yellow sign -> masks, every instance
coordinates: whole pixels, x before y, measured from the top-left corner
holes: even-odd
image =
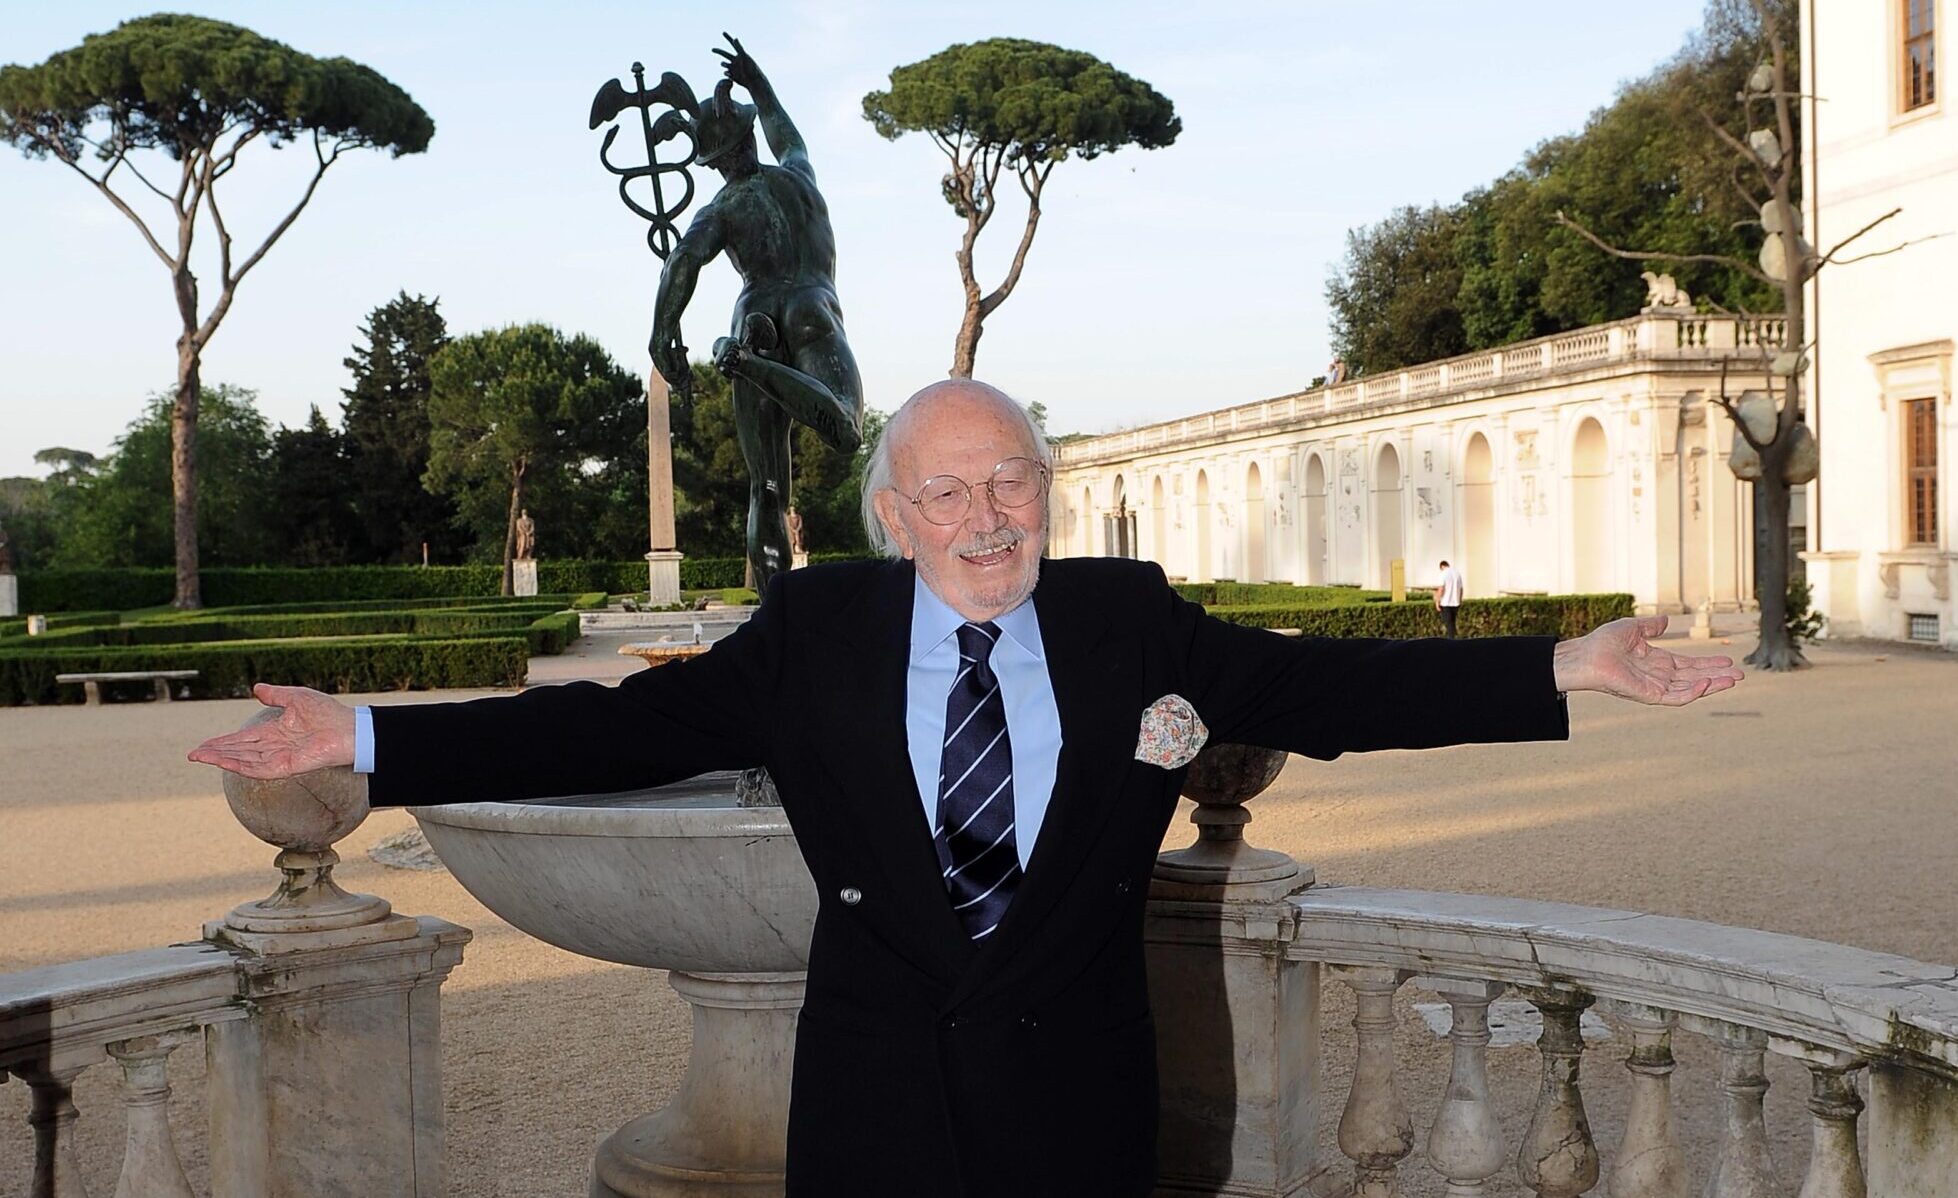
[[[1406,571],[1404,559],[1395,558],[1391,563],[1390,581],[1392,600],[1397,603],[1402,602],[1406,599]]]

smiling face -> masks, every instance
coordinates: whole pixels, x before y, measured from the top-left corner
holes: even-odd
[[[1014,401],[989,386],[964,380],[953,380],[921,390],[893,422],[893,490],[883,491],[874,498],[878,515],[931,591],[968,621],[981,622],[1001,616],[1024,602],[1034,589],[1046,536],[1046,493],[1018,508],[997,506],[985,484],[998,464],[1009,458],[1039,459],[1025,420],[1010,406]],[[928,479],[949,475],[972,485],[971,502],[963,517],[950,525],[932,524],[912,501]]]

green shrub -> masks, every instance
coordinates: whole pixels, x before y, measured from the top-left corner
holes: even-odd
[[[333,693],[409,689],[520,686],[526,676],[530,645],[522,635],[449,639],[378,637],[233,642],[158,646],[79,648],[57,651],[0,650],[0,705],[81,702],[81,687],[55,683],[58,673],[146,669],[197,669],[201,676],[187,684],[194,698],[244,697],[253,682],[306,686]]]
[[[1207,606],[1283,605],[1290,606],[1321,606],[1386,601],[1389,593],[1342,586],[1301,586],[1285,583],[1238,583],[1225,580],[1205,583],[1176,583],[1173,588],[1186,599]]]
[[[1817,639],[1826,626],[1826,615],[1811,609],[1811,591],[1806,577],[1796,576],[1790,579],[1786,593],[1785,625],[1791,641],[1797,646]]]
[[[126,568],[114,569],[28,570],[19,576],[21,609],[31,612],[72,612],[113,609],[126,610],[169,604],[174,594],[174,574],[170,568]]]
[[[261,615],[413,611],[418,610],[491,610],[520,607],[558,609],[573,607],[598,595],[597,606],[603,606],[603,593],[593,592],[588,595],[575,595],[568,593],[543,593],[528,597],[501,597],[493,595],[476,595],[422,598],[354,600],[326,600],[273,604],[244,605],[183,610],[168,609],[143,613],[126,622],[162,623]]]
[[[1211,615],[1228,622],[1266,628],[1300,628],[1306,636],[1414,638],[1441,635],[1440,621],[1429,598],[1397,603],[1352,603],[1331,606],[1273,605],[1221,606],[1209,609]],[[1465,600],[1458,618],[1458,632],[1464,636],[1549,635],[1564,638],[1581,636],[1603,623],[1632,614],[1632,595],[1620,594],[1509,597]]]
[[[112,611],[59,613],[46,616],[47,628],[50,633],[59,630],[117,624],[121,618],[120,612]],[[26,637],[27,617],[0,619],[0,639],[17,636]]]
[[[456,566],[214,567],[201,571],[202,596],[207,607],[288,607],[295,604],[448,599],[463,597],[496,598],[501,584],[501,565],[487,563]],[[125,611],[166,606],[174,595],[174,574],[169,568],[40,569],[20,575],[22,609],[37,612]],[[618,562],[569,559],[538,562],[539,591],[566,598],[591,593],[634,593],[644,589],[649,578],[644,560]],[[680,581],[687,590],[738,587],[744,583],[745,558],[683,558]],[[851,560],[861,555],[818,554],[811,561]]]
[[[455,566],[213,567],[201,571],[202,596],[207,607],[267,606],[309,602],[334,602],[498,596],[502,567],[496,563]],[[36,570],[21,575],[22,607],[32,611],[130,610],[168,605],[174,593],[174,575],[168,568]],[[646,583],[646,563],[567,560],[539,562],[539,590],[560,596],[636,590]]]

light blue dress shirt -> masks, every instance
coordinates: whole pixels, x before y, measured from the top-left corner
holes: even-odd
[[[1059,720],[1034,605],[1028,600],[994,621],[1003,633],[993,647],[990,665],[1000,683],[1011,749],[1016,846],[1023,870],[1029,861],[1052,795],[1062,739]],[[937,830],[938,782],[944,741],[947,702],[959,662],[956,630],[967,621],[916,579],[915,585],[906,698],[906,725],[909,751],[928,829]]]
[[[1053,791],[1062,736],[1035,608],[1030,600],[994,621],[1003,633],[994,647],[990,664],[1001,685],[1012,755],[1016,846],[1023,870],[1030,858]],[[910,756],[927,828],[936,831],[939,770],[942,756],[947,702],[959,660],[955,631],[966,621],[916,579],[906,686],[906,729]],[[370,774],[374,768],[374,738],[371,707],[356,707],[354,771]]]

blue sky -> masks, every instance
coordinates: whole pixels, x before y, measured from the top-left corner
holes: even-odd
[[[198,4],[191,11],[244,24],[313,54],[351,56],[388,76],[431,112],[438,130],[428,153],[400,159],[354,153],[330,170],[311,207],[248,278],[204,357],[204,379],[253,387],[274,423],[300,424],[313,403],[337,421],[347,355],[366,312],[402,290],[438,297],[453,333],[536,319],[596,337],[628,368],[644,370],[657,264],[603,169],[584,121],[597,86],[643,59],[651,74],[676,69],[704,94],[717,79],[720,30],[742,37],[804,133],[837,228],[839,291],[871,406],[887,410],[947,369],[961,307],[953,255],[962,227],[937,194],[943,159],[921,136],[887,143],[860,117],[861,96],[886,84],[889,70],[961,41],[1017,35],[1090,51],[1157,87],[1175,102],[1185,128],[1175,146],[1062,164],[1051,177],[1040,231],[1018,291],[988,322],[975,373],[1047,408],[1054,431],[1101,431],[1298,389],[1329,359],[1324,281],[1348,230],[1403,204],[1449,200],[1508,169],[1540,139],[1575,128],[1618,87],[1672,53],[1698,23],[1702,0],[1653,0],[1634,6],[1520,0],[1310,0],[1195,3],[905,3],[880,1],[641,3]],[[166,272],[125,218],[66,168],[0,151],[0,476],[37,473],[33,451],[56,444],[105,453],[150,393],[174,383],[176,318]],[[311,154],[253,147],[228,182],[226,215],[240,246],[256,243],[303,187]],[[76,0],[21,9],[7,21],[0,63],[33,63],[148,9]],[[702,354],[724,327],[737,281],[724,261],[707,270],[686,323],[687,343]],[[980,244],[982,284],[1000,277],[1024,212],[1005,207]]]

